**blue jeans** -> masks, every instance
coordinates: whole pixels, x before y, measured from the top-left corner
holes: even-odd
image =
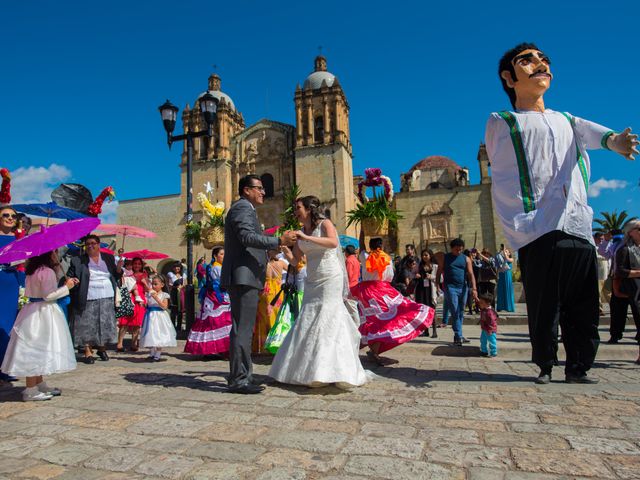
[[[464,314],[468,290],[466,285],[461,287],[451,286],[445,286],[444,292],[445,296],[445,309],[450,313],[452,327],[454,332],[454,341],[459,340],[463,338],[462,330]]]
[[[481,329],[480,344],[480,349],[482,353],[486,353],[492,356],[497,355],[497,341],[495,332],[491,333],[487,333],[487,332]],[[489,349],[487,349],[487,344],[488,342]]]

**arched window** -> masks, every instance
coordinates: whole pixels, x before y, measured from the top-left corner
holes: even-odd
[[[315,118],[314,127],[314,139],[315,143],[323,143],[324,139],[324,124],[323,117],[319,116]]]
[[[265,197],[268,198],[274,197],[274,179],[272,175],[268,173],[264,173],[266,174],[261,175],[260,179],[265,190]]]

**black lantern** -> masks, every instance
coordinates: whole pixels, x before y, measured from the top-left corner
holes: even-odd
[[[168,100],[158,108],[167,134],[167,142],[170,149],[173,142],[186,141],[186,190],[187,196],[185,221],[190,222],[193,218],[192,202],[193,198],[192,177],[194,142],[194,138],[206,137],[211,138],[213,134],[213,127],[216,121],[217,115],[218,99],[211,94],[207,92],[198,99],[200,109],[208,128],[201,131],[194,131],[185,127],[184,134],[173,136],[179,109]],[[195,301],[193,281],[193,238],[188,238],[187,243],[187,284],[185,288],[185,301],[186,329],[189,330],[195,319]],[[181,317],[179,317],[177,328],[180,329],[182,322]]]
[[[167,133],[169,146],[171,143],[171,136],[176,124],[177,114],[179,109],[168,100],[157,109],[160,111],[164,127]]]
[[[200,109],[210,131],[215,123],[217,115],[217,109],[219,100],[211,94],[207,92],[200,97],[199,100]]]

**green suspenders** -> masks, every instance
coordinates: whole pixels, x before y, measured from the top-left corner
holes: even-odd
[[[511,112],[503,111],[498,113],[508,125],[512,142],[514,147],[517,162],[524,212],[528,213],[536,209],[531,181],[523,143],[521,133],[515,117]]]
[[[503,120],[507,123],[516,156],[524,211],[528,213],[536,209],[530,175],[520,128],[515,117],[512,112],[507,111],[497,112]],[[589,176],[585,161],[580,151],[578,144],[577,134],[575,132],[575,124],[574,120],[568,113],[562,112],[569,122],[574,133],[574,140],[576,144],[577,158],[577,164],[587,192],[589,187]]]
[[[568,120],[571,126],[574,133],[574,140],[576,145],[577,157],[577,162],[587,193],[589,188],[589,177],[587,169],[586,164],[580,150],[578,143],[578,139],[577,135],[575,131],[575,119],[565,112],[561,112]]]

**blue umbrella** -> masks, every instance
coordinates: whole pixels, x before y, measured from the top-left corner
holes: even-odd
[[[350,236],[344,235],[340,234],[342,235],[339,235],[339,239],[341,247],[345,248],[346,246],[351,245],[357,248],[359,247],[359,243],[358,239],[355,238]]]
[[[59,205],[54,202],[49,202],[44,204],[23,204],[11,205],[15,210],[19,212],[31,215],[49,218],[53,218],[71,220],[88,217],[88,215]]]

